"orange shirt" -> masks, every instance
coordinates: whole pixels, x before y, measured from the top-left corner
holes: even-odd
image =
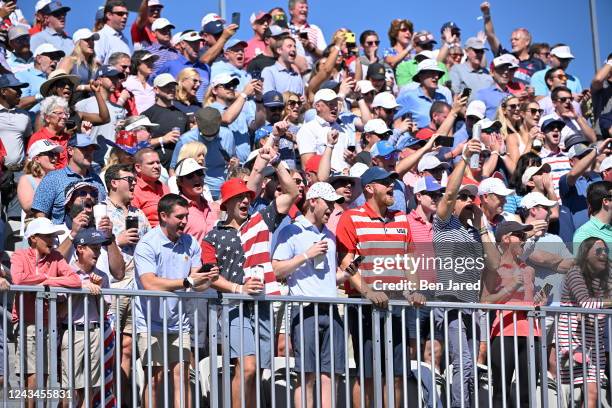
[[[65,132],[55,135],[53,135],[49,129],[44,127],[37,132],[32,135],[29,140],[27,148],[29,150],[30,146],[36,141],[45,139],[50,141],[63,147],[64,149],[59,155],[58,160],[56,164],[56,169],[60,169],[65,167],[68,163],[67,149],[69,140],[71,135]]]
[[[170,193],[169,188],[158,180],[151,184],[148,183],[139,177],[138,176],[134,193],[134,197],[132,201],[132,205],[142,210],[149,221],[151,228],[157,227],[159,223],[158,212],[158,204],[160,199],[166,194]]]

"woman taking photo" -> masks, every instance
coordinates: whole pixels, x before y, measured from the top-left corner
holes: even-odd
[[[593,314],[564,313],[559,316],[558,338],[559,344],[559,353],[558,357],[561,377],[561,382],[570,386],[583,388],[583,384],[587,382],[587,391],[588,407],[597,407],[597,380],[603,387],[606,382],[605,372],[607,347],[604,337],[606,322],[606,315],[596,314],[597,309],[612,308],[612,302],[610,286],[610,271],[609,248],[603,240],[592,236],[581,243],[576,255],[576,265],[567,274],[563,285],[561,306],[577,307],[589,309],[593,309]],[[582,404],[587,407],[584,394]],[[596,335],[598,339],[598,349],[596,345]],[[569,403],[574,406],[575,400]],[[583,318],[585,326],[581,324]],[[584,329],[585,335],[581,335]]]
[[[126,80],[123,84],[123,88],[128,91],[134,96],[136,107],[136,111],[140,114],[155,104],[155,93],[153,87],[149,83],[149,79],[153,72],[154,64],[160,57],[147,51],[140,50],[134,52],[131,59],[131,70],[132,75],[128,76]]]
[[[94,45],[95,41],[99,40],[99,34],[92,32],[87,28],[83,28],[76,31],[73,35],[74,49],[71,55],[64,57],[58,64],[57,69],[78,77],[77,84],[81,84],[76,87],[74,102],[75,103],[90,96],[91,91],[89,84],[94,78],[95,73],[99,67],[95,54]]]

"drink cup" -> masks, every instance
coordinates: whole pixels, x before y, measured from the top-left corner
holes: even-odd
[[[107,216],[107,208],[106,204],[102,203],[100,203],[93,206],[93,212],[95,223],[96,228],[98,228],[100,222],[103,217]]]

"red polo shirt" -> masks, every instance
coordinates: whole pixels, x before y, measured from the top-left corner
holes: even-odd
[[[132,205],[142,210],[149,221],[151,228],[157,227],[159,223],[158,212],[158,205],[160,198],[169,193],[170,193],[169,188],[158,180],[151,184],[147,183],[138,176],[134,193],[134,197],[132,201]]]
[[[214,202],[210,203],[202,197],[199,201],[189,200],[187,197],[183,196],[189,202],[188,215],[188,220],[184,232],[194,236],[198,241],[202,241],[208,232],[212,229],[219,218],[220,208],[218,203]]]
[[[67,149],[69,138],[70,140],[71,135],[65,132],[55,135],[53,135],[49,129],[44,127],[37,132],[32,135],[29,140],[27,147],[28,150],[34,142],[45,139],[50,141],[63,147],[64,149],[60,154],[56,165],[56,169],[60,169],[65,167],[68,163]]]

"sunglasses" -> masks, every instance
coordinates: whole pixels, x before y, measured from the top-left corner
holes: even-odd
[[[46,151],[48,152],[43,152],[37,155],[40,157],[41,156],[45,156],[51,158],[49,159],[57,158],[59,155],[60,154],[54,151]]]
[[[128,15],[128,12],[118,11],[119,12],[111,11],[111,13],[118,16],[123,17]]]
[[[510,110],[514,110],[518,109],[520,105],[518,104],[509,104],[505,105],[506,108]]]
[[[535,115],[537,114],[542,115],[544,111],[543,109],[532,108],[528,108],[528,111],[532,114],[530,115]]]
[[[550,127],[543,131],[546,133],[553,131],[559,131],[559,132],[564,128],[561,126],[555,125]]]
[[[394,115],[396,113],[397,109],[391,109],[383,108],[383,110],[384,110],[386,114],[390,115]]]
[[[300,178],[301,179],[295,178],[293,179],[296,184],[297,186],[298,184],[298,186],[303,184],[305,182]]]
[[[85,190],[78,190],[73,193],[73,197],[75,198],[79,198],[88,196],[92,198],[93,198],[97,197],[97,193],[92,191],[92,190],[87,189]]]
[[[465,193],[460,193],[462,194],[458,194],[457,199],[460,201],[466,201],[469,199],[472,201],[474,201],[476,197],[473,195]]]
[[[282,112],[284,108],[285,107],[279,106],[275,106],[277,107],[268,107],[267,109],[272,112]]]
[[[600,247],[595,250],[596,257],[597,255],[598,257],[603,255],[608,256],[609,254],[609,249],[606,247]]]
[[[136,179],[134,176],[126,176],[124,177],[120,177],[113,179],[116,180],[123,180],[127,182],[128,184],[132,184],[135,183]]]
[[[438,200],[442,198],[443,194],[439,192],[423,192],[422,194],[427,196],[431,198],[433,200]]]
[[[525,233],[523,232],[514,232],[510,235],[518,238],[522,241],[526,240],[527,237]]]
[[[562,74],[560,75],[555,76],[552,78],[555,78],[564,81],[562,80],[566,80],[569,78],[566,75]]]
[[[554,100],[561,103],[567,103],[567,102],[572,100],[572,98],[570,97],[559,97]]]
[[[226,84],[222,84],[218,86],[222,87],[227,90],[235,90],[237,87],[238,86],[234,83],[230,83]]]
[[[482,131],[483,133],[488,134],[498,133],[499,132],[499,128],[497,127],[490,127],[492,128],[482,129]]]
[[[184,176],[185,178],[190,179],[194,178],[195,177],[200,178],[204,177],[204,171],[202,170],[198,170],[196,171]]]
[[[366,40],[365,45],[370,46],[374,45],[378,46],[380,43],[380,41],[378,40],[374,41],[367,41]]]
[[[298,106],[298,107],[302,105],[302,102],[298,100],[288,100],[287,103],[290,106]]]
[[[374,181],[374,183],[387,187],[388,187],[394,184],[395,179],[393,178],[384,178],[386,179],[378,180]]]

